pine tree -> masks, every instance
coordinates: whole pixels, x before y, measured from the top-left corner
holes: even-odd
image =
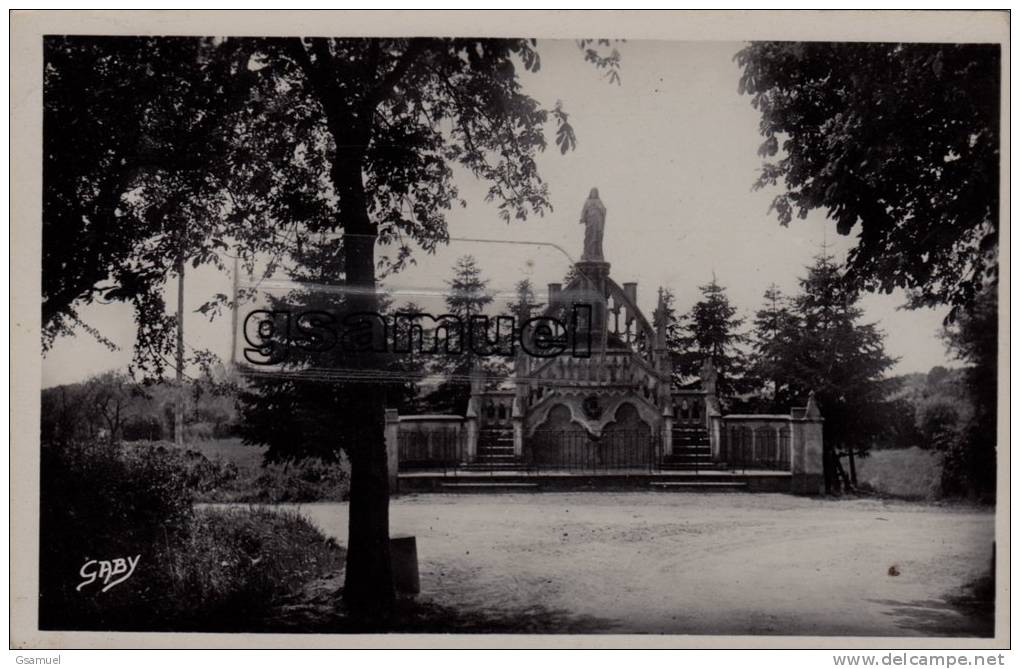
[[[776,346],[781,362],[780,372],[786,376],[791,393],[803,400],[813,390],[824,418],[825,481],[827,493],[833,491],[838,475],[844,484],[856,485],[856,456],[865,455],[876,438],[888,430],[887,397],[896,384],[884,376],[896,361],[884,352],[884,335],[875,324],[859,323],[863,313],[858,304],[859,295],[849,287],[840,268],[829,255],[821,255],[801,281],[801,292],[794,301],[794,310],[799,327],[787,329],[790,335]],[[848,457],[849,475],[844,475],[838,459],[842,454]]]
[[[780,412],[788,407],[792,401],[786,376],[785,362],[789,352],[787,344],[795,336],[799,323],[799,319],[792,309],[789,299],[784,295],[776,284],[771,284],[764,294],[764,304],[755,314],[752,337],[754,356],[748,373],[763,395],[762,405],[770,412]]]
[[[489,281],[483,278],[474,256],[466,255],[459,257],[453,269],[454,273],[453,279],[447,282],[450,290],[445,299],[449,312],[461,318],[466,323],[471,316],[482,314],[487,306],[492,302],[493,298],[488,289]]]
[[[516,300],[507,307],[507,314],[515,318],[515,327],[520,328],[529,319],[541,311],[542,304],[538,302],[533,286],[530,280],[525,278],[515,284]]]
[[[445,298],[448,313],[457,317],[461,324],[460,334],[451,331],[451,350],[458,352],[437,358],[433,372],[446,377],[438,388],[425,399],[432,410],[462,415],[466,411],[470,393],[470,375],[476,368],[484,373],[493,366],[484,358],[471,351],[469,330],[472,326],[472,317],[484,315],[487,307],[492,303],[493,297],[488,287],[489,281],[483,277],[474,256],[466,255],[459,257],[453,269],[453,278],[448,281],[449,291]],[[490,333],[495,331],[495,323],[490,323]]]
[[[678,348],[682,352],[679,356],[679,372],[684,376],[697,375],[704,361],[710,359],[718,373],[717,389],[721,400],[731,400],[744,389],[746,360],[740,346],[746,341],[746,336],[739,332],[745,320],[736,316],[737,309],[730,303],[723,287],[713,277],[712,282],[699,287],[702,297],[684,317],[681,325],[682,333],[677,342]]]

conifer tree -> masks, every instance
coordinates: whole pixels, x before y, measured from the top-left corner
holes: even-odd
[[[517,282],[515,286],[516,296],[516,300],[507,307],[508,315],[513,316],[515,320],[516,327],[521,327],[526,321],[540,312],[542,304],[538,302],[533,286],[530,280],[526,278]]]
[[[793,301],[798,327],[786,330],[790,333],[776,348],[781,363],[776,368],[785,375],[793,396],[805,401],[809,392],[814,391],[824,419],[825,467],[826,490],[832,492],[838,479],[845,485],[856,486],[856,457],[867,453],[875,439],[889,429],[886,407],[888,394],[894,389],[895,382],[886,378],[886,373],[896,361],[884,352],[884,335],[874,323],[860,323],[863,312],[858,304],[859,296],[844,278],[843,272],[830,255],[821,255],[801,281],[801,292]],[[839,460],[840,455],[847,455],[850,472],[844,476]]]
[[[448,313],[458,318],[461,325],[460,330],[449,332],[452,354],[438,357],[435,361],[434,372],[446,378],[426,400],[433,411],[463,415],[470,397],[470,376],[475,367],[484,374],[491,367],[486,357],[478,355],[471,347],[471,330],[475,329],[475,336],[486,336],[472,322],[472,317],[485,315],[486,310],[493,301],[493,296],[488,287],[489,281],[484,278],[475,258],[469,254],[459,257],[453,269],[453,277],[448,281],[449,291],[445,298]],[[491,321],[489,331],[495,333],[496,323]]]
[[[792,400],[784,363],[790,352],[788,348],[789,343],[796,335],[799,319],[792,309],[790,301],[782,292],[776,284],[771,284],[764,294],[762,307],[756,312],[752,332],[752,342],[754,357],[750,367],[749,374],[763,395],[763,405],[770,412],[781,412],[789,407]]]
[[[741,347],[747,338],[739,331],[745,320],[736,316],[737,310],[730,302],[724,289],[713,276],[712,282],[699,287],[703,296],[682,319],[682,335],[676,340],[682,352],[679,357],[679,372],[684,376],[697,375],[705,359],[711,361],[718,373],[718,392],[722,401],[731,400],[744,390],[745,357]]]

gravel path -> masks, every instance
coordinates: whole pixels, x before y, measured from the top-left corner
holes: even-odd
[[[947,600],[988,568],[994,531],[994,513],[989,510],[870,500],[822,500],[779,495],[636,493],[417,495],[392,500],[391,532],[417,535],[423,597],[470,614],[532,617],[548,621],[549,631],[593,631],[618,633],[948,636],[991,635],[986,622],[964,614]],[[347,543],[347,510],[345,504],[307,504],[299,509],[325,532]]]

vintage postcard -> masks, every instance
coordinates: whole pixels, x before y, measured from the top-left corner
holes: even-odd
[[[637,647],[1005,648],[1009,642],[1008,340],[1009,21],[1006,12],[14,12],[12,16],[12,549],[13,648],[626,646]]]

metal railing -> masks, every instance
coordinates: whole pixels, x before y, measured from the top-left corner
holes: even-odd
[[[517,474],[548,474],[560,471],[575,474],[590,474],[654,472],[660,470],[662,455],[662,443],[659,437],[646,431],[609,431],[597,440],[582,431],[562,430],[538,430],[525,439],[523,453],[506,464],[505,458],[492,458],[488,441],[495,436],[484,431],[479,437],[478,451],[473,459],[467,457],[465,433],[453,430],[401,431],[398,436],[399,471],[441,471],[445,475],[456,475],[460,472],[484,472],[501,473],[509,470]]]
[[[464,450],[464,436],[457,430],[434,430],[432,431],[408,431],[398,433],[398,465],[400,470],[429,469],[456,469],[463,460]]]
[[[595,473],[632,470],[655,471],[659,466],[661,447],[660,440],[646,431],[614,431],[605,433],[600,439],[594,439],[584,432],[565,430],[538,430],[525,440],[523,456],[526,467],[531,471],[543,471],[562,470],[572,472],[588,472]]]
[[[723,424],[720,429],[719,460],[735,470],[759,469],[772,470],[790,470],[790,430],[785,427],[777,428],[770,426],[727,425]]]

